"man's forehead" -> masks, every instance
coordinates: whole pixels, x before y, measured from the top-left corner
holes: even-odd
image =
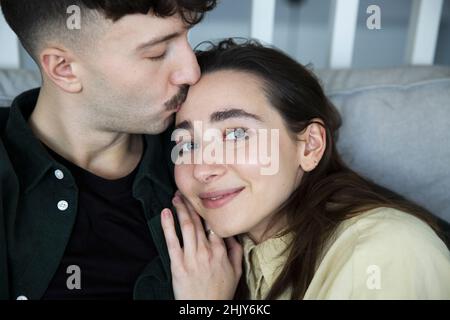
[[[127,15],[115,22],[111,22],[107,29],[106,36],[108,39],[115,40],[122,40],[126,37],[133,37],[129,40],[140,42],[143,40],[149,40],[154,37],[162,37],[170,33],[177,32],[181,32],[185,30],[189,27],[178,14],[168,17],[158,17],[150,13],[146,15],[138,14]],[[144,37],[144,39],[140,38],[135,37]]]

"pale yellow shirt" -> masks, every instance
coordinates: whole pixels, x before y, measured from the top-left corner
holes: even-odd
[[[412,215],[391,208],[378,208],[359,215],[341,223],[324,253],[303,299],[450,299],[450,253],[446,246],[428,225]],[[250,293],[250,298],[255,300],[264,299],[281,271],[287,256],[278,254],[287,247],[292,234],[269,239],[257,245],[247,236],[242,236],[241,241],[244,248],[244,274]],[[290,299],[289,289],[278,298],[283,299]]]

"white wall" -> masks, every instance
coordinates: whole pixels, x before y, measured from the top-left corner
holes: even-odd
[[[15,35],[9,27],[6,22],[3,16],[0,13],[0,68],[15,68],[19,67],[20,63],[19,47],[17,39]]]

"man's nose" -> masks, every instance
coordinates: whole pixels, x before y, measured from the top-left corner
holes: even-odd
[[[201,73],[200,68],[198,64],[197,59],[192,49],[188,43],[184,47],[183,54],[179,56],[179,67],[172,75],[172,83],[176,85],[193,85],[197,83],[200,78]]]

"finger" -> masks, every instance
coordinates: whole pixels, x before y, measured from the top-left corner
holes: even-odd
[[[196,235],[195,226],[188,212],[187,208],[178,195],[173,198],[173,203],[176,209],[179,222],[183,239],[184,254],[191,257],[195,255],[197,248],[197,239]]]
[[[230,237],[226,239],[225,240],[228,250],[228,255],[232,265],[235,272],[235,273],[240,275],[242,272],[243,249],[240,243],[233,237]]]
[[[206,236],[205,229],[204,227],[200,216],[192,205],[187,199],[183,197],[183,200],[187,208],[192,220],[193,221],[196,228],[196,232],[198,244],[202,244],[206,246],[210,246],[208,240]]]
[[[173,217],[172,212],[168,209],[164,209],[161,214],[161,223],[167,246],[169,255],[171,260],[171,263],[176,264],[181,264],[183,260],[183,253],[175,230],[175,226]]]
[[[218,247],[222,247],[226,250],[227,250],[226,245],[223,239],[216,234],[212,229],[209,229],[210,231],[208,235],[208,239],[211,245],[217,249]]]

